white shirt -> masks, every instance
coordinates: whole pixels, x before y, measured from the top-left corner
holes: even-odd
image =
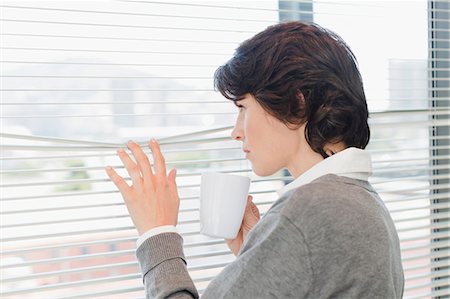
[[[367,181],[372,173],[372,164],[370,154],[366,151],[361,149],[350,147],[331,156],[321,161],[305,172],[296,179],[281,189],[277,192],[280,197],[289,191],[296,188],[309,183],[314,180],[326,174],[333,174],[350,178]],[[136,243],[138,247],[147,239],[155,235],[166,232],[177,232],[176,226],[168,225],[166,226],[162,226],[151,229],[139,237]]]
[[[372,164],[370,154],[366,151],[358,148],[350,147],[335,154],[321,161],[305,172],[296,179],[281,189],[277,192],[280,197],[290,190],[297,188],[308,183],[326,174],[334,174],[340,176],[367,181],[372,173]]]

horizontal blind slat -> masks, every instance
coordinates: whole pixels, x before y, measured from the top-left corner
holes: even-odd
[[[72,299],[91,298],[100,296],[121,294],[134,292],[138,291],[143,292],[143,288],[145,287],[137,285],[139,286],[133,287],[128,287],[116,289],[111,289],[105,288],[108,290],[103,291],[99,291],[80,294],[76,295],[72,295],[68,297],[60,297],[60,299]],[[138,298],[132,298],[135,299],[145,299],[144,297],[140,297]]]
[[[3,296],[7,296],[25,294],[33,292],[39,292],[58,289],[72,287],[79,287],[89,285],[94,285],[100,283],[109,283],[117,281],[133,280],[137,281],[141,278],[141,274],[127,274],[129,275],[112,276],[104,278],[98,278],[86,280],[76,281],[72,282],[58,283],[36,287],[32,288],[33,289],[28,288],[20,289],[12,291],[3,291],[2,294]]]
[[[26,248],[26,247],[18,249],[7,250],[1,251],[5,255],[12,255],[20,253],[41,251],[56,250],[68,248],[84,247],[96,245],[101,244],[121,244],[131,242],[136,242],[137,237],[126,237],[128,238],[110,239],[102,239],[94,241],[90,241],[74,243],[65,243],[56,245],[48,246],[35,246]],[[197,242],[185,242],[183,246],[185,248],[189,248],[205,246],[209,246],[216,245],[224,243],[224,240],[212,240]]]
[[[89,166],[79,167],[77,166],[61,168],[44,168],[28,169],[4,170],[0,171],[0,174],[14,174],[37,173],[57,172],[78,171],[91,171],[100,170],[104,172],[105,166]],[[391,167],[387,168],[386,166],[381,167],[377,167],[375,162],[374,172],[377,174],[394,172],[395,173],[408,171],[429,170],[447,169],[450,164],[432,165],[419,165],[409,164],[402,167]],[[233,158],[228,158],[201,159],[195,160],[167,161],[165,165],[175,165],[180,166],[185,165],[207,163],[236,162],[234,161],[246,161],[247,159],[243,157],[239,158],[235,157]],[[124,166],[120,165],[109,165],[116,169],[124,169]],[[448,155],[435,160],[448,160]],[[397,161],[393,160],[388,163],[395,163]],[[421,161],[417,159],[411,161]],[[408,162],[412,160],[402,160]],[[381,163],[386,163],[388,162],[378,162]]]
[[[416,241],[425,240],[431,240],[439,238],[443,238],[448,237],[448,232],[444,232],[430,232],[426,234],[423,234],[412,237],[401,237],[399,238],[401,243]]]
[[[51,185],[68,184],[75,183],[87,183],[110,182],[110,180],[106,178],[102,179],[75,179],[59,181],[51,181],[22,183],[6,184],[0,185],[0,187],[4,188],[15,187],[38,186]],[[401,177],[395,177],[397,178],[383,179],[373,179],[371,183],[375,185],[387,182],[401,181],[406,179]],[[432,175],[424,176],[422,175],[414,177],[415,180],[427,179],[431,180],[434,179],[447,178],[445,174],[440,175]],[[240,170],[232,170],[222,171],[225,173],[235,173],[250,172],[252,169],[242,169]],[[185,188],[198,187],[200,184],[193,184],[191,185],[183,185],[178,188]],[[273,178],[271,179],[255,179],[254,182],[261,182],[265,181],[274,180]],[[276,180],[283,180],[287,181],[293,179],[289,177],[281,177]],[[129,180],[128,176],[123,179]]]
[[[412,266],[406,266],[404,267],[404,271],[410,271],[422,269],[428,269],[442,267],[449,266],[449,262],[445,260],[441,261],[427,261],[426,263],[414,265]]]
[[[0,18],[0,21],[7,22],[38,24],[70,25],[79,26],[100,27],[123,28],[138,28],[153,29],[164,30],[197,31],[224,32],[233,33],[244,33],[253,34],[258,33],[254,31],[242,30],[218,29],[212,28],[202,28],[180,27],[151,26],[143,25],[119,24],[111,23],[113,24],[96,23],[76,22],[58,21],[42,20],[20,19],[16,19]]]
[[[427,242],[423,244],[417,245],[403,245],[402,248],[402,253],[408,253],[408,251],[412,251],[415,252],[419,250],[427,249],[432,250],[437,248],[446,247],[450,247],[450,241],[446,240],[440,240],[442,241],[431,242]]]
[[[448,295],[449,291],[447,287],[446,289],[441,290],[437,289],[433,289],[433,291],[424,293],[419,293],[416,295],[406,297],[405,299],[418,299],[434,297],[444,296]]]
[[[0,7],[9,8],[21,9],[32,10],[60,11],[61,12],[74,12],[81,13],[106,14],[121,15],[132,16],[158,17],[176,18],[177,19],[183,18],[192,19],[217,20],[223,20],[245,22],[267,22],[267,20],[242,18],[242,19],[231,18],[219,17],[196,16],[182,15],[167,15],[151,13],[135,12],[127,12],[111,11],[89,10],[74,9],[60,8],[38,7],[10,5],[0,5]]]
[[[26,33],[20,32],[22,33],[3,32],[2,35],[11,36],[30,37],[34,38],[38,37],[43,38],[55,38],[59,39],[66,38],[73,39],[71,38],[80,39],[107,40],[122,41],[135,41],[156,42],[179,43],[192,43],[199,44],[197,43],[216,44],[226,44],[235,45],[236,43],[235,41],[217,40],[198,40],[194,38],[192,39],[170,39],[156,38],[134,37],[126,37],[108,36],[104,36],[68,35],[46,34]]]
[[[117,194],[120,192],[117,190],[105,191],[100,191],[82,192],[78,191],[73,193],[48,194],[31,196],[22,196],[18,197],[2,198],[2,201],[7,202],[7,201],[24,200],[38,199],[49,198],[63,198],[73,196],[87,196],[103,194]],[[412,194],[415,192],[424,191],[436,191],[449,188],[450,184],[443,184],[430,186],[425,185],[421,187],[411,188],[406,189],[390,188],[379,188],[377,190],[380,194],[385,193]],[[267,193],[272,192],[276,192],[276,190],[268,189],[269,190],[252,191],[249,193],[254,194]],[[184,196],[180,199],[185,200],[198,199],[198,196]],[[271,181],[282,180],[282,178],[273,178]],[[395,202],[396,200],[387,199],[385,202]],[[286,180],[290,180],[292,178],[286,177]]]

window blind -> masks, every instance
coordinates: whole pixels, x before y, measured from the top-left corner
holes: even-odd
[[[371,182],[383,198],[395,221],[400,238],[406,279],[405,298],[445,298],[449,293],[449,188],[449,126],[450,79],[449,56],[449,3],[445,1],[399,1],[389,2],[367,1],[177,1],[169,2],[147,1],[2,1],[0,8],[1,28],[1,89],[1,298],[143,298],[144,294],[137,263],[134,254],[136,234],[120,195],[104,173],[104,165],[113,165],[125,174],[114,151],[130,138],[144,145],[152,137],[159,139],[169,167],[177,167],[181,201],[178,228],[183,236],[189,271],[200,291],[234,258],[222,240],[205,237],[199,233],[199,175],[206,170],[240,173],[253,179],[250,192],[263,214],[277,198],[276,191],[292,179],[285,171],[264,178],[255,176],[241,152],[241,145],[228,137],[236,116],[235,107],[213,90],[212,76],[216,68],[227,60],[241,41],[277,22],[298,19],[316,22],[339,33],[350,46],[358,59],[368,100],[372,137],[368,147],[373,157],[374,171]]]

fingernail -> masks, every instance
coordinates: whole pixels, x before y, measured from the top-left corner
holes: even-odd
[[[152,138],[151,141],[153,144],[157,144],[157,142],[155,138]]]
[[[131,140],[129,140],[128,143],[128,145],[131,145],[135,143]]]
[[[121,148],[120,148],[116,150],[118,151],[117,152],[118,154],[126,152]]]
[[[112,168],[112,167],[108,165],[107,167],[106,165],[106,170],[110,171]]]

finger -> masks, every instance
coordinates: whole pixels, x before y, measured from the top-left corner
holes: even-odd
[[[121,193],[125,200],[126,197],[127,198],[131,188],[130,187],[122,177],[118,175],[114,169],[110,166],[107,166],[105,169],[108,176],[111,180],[117,187]]]
[[[233,243],[240,238],[242,239],[243,235],[243,227],[241,224],[241,227],[240,227],[238,232],[235,238],[233,239],[224,239],[229,246],[230,247],[234,245]]]
[[[247,209],[249,209],[256,218],[257,216],[257,219],[260,219],[260,214],[259,210],[256,205],[252,200],[253,200],[253,196],[249,195],[248,198],[247,205]]]
[[[249,194],[247,198],[246,209],[249,209],[252,203],[253,197],[250,195]]]
[[[119,157],[124,165],[133,182],[133,186],[137,188],[140,188],[141,184],[141,176],[140,171],[137,165],[129,156],[123,149],[118,149],[117,152],[119,156]]]
[[[152,183],[153,172],[152,171],[150,164],[150,162],[147,156],[138,144],[130,140],[128,143],[128,146],[131,150],[137,162],[137,164],[144,180],[144,182],[147,182]]]
[[[172,192],[179,198],[178,193],[176,181],[176,176],[177,170],[175,169],[173,169],[169,172],[168,177],[169,187]]]
[[[258,207],[253,203],[252,202],[251,208],[253,215],[258,219],[260,219],[260,213]]]
[[[153,158],[154,156],[154,161],[155,175],[159,176],[161,178],[165,178],[166,176],[166,168],[164,156],[162,154],[159,145],[155,139],[150,140],[150,149],[152,150]]]

